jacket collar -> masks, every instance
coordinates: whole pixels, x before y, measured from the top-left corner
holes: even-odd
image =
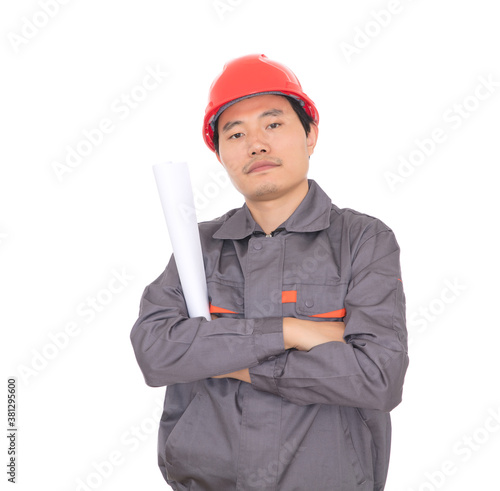
[[[326,229],[330,224],[330,213],[332,204],[330,199],[326,194],[314,180],[308,180],[309,186],[309,191],[303,200],[290,217],[279,227],[291,232],[314,232]],[[214,239],[230,239],[235,240],[242,239],[250,235],[256,231],[262,231],[261,227],[254,220],[246,204],[230,215],[213,235]]]

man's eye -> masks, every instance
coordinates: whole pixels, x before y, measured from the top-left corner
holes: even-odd
[[[236,133],[230,136],[229,139],[236,139],[241,137],[242,135],[241,131],[240,133]]]
[[[273,129],[274,129],[280,126],[281,126],[281,124],[276,122],[272,123],[268,126]]]

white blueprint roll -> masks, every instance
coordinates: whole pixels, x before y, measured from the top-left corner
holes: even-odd
[[[210,320],[206,279],[192,189],[187,162],[168,162],[152,165],[164,213],[178,271],[188,311],[189,317],[198,317],[202,316]]]

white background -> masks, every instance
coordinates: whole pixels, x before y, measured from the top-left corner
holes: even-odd
[[[144,287],[161,273],[170,255],[170,247],[151,166],[165,160],[185,160],[190,164],[200,221],[212,218],[243,204],[200,136],[209,85],[228,59],[250,53],[262,53],[291,67],[320,110],[320,139],[309,171],[336,203],[380,218],[394,230],[401,247],[410,341],[410,366],[406,378],[403,403],[393,411],[393,445],[387,491],[497,489],[500,446],[500,414],[498,335],[498,188],[500,101],[498,3],[493,0],[395,0],[373,1],[221,0],[218,10],[214,1],[107,0],[33,1],[2,2],[0,17],[1,34],[0,264],[3,394],[5,408],[8,376],[18,377],[17,490],[136,489],[161,490],[167,488],[156,465],[156,425],[165,388],[147,388],[133,354],[129,338]],[[104,121],[112,128],[93,146],[81,142]],[[417,157],[418,143],[430,138],[437,127],[445,137]],[[69,149],[78,148],[87,155],[62,174]],[[149,69],[159,72],[156,88],[140,88]],[[7,443],[1,444],[2,481],[6,482]],[[135,107],[126,112],[122,96],[135,97]],[[393,188],[387,183],[387,171],[401,177]],[[400,157],[420,164],[398,169]],[[93,296],[101,301],[92,308],[87,304]]]

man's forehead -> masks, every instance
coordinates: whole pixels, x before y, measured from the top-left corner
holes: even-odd
[[[219,117],[219,124],[227,121],[236,117],[239,119],[246,114],[254,113],[258,116],[265,115],[275,115],[282,114],[292,109],[290,104],[284,96],[271,94],[260,95],[244,99],[235,103],[222,112],[222,113]]]

